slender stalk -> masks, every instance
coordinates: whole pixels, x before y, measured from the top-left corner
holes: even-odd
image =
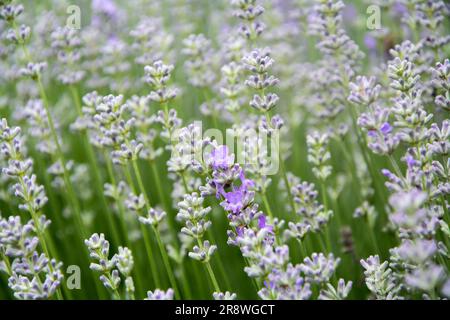
[[[121,222],[121,226],[124,238],[127,245],[131,243],[130,242],[128,236],[128,231],[126,223],[125,214],[125,210],[122,203],[119,201],[117,201],[117,204]],[[109,179],[113,185],[117,185],[113,170],[111,161],[107,154],[105,152],[104,157],[109,177]]]
[[[154,227],[153,226],[153,231],[154,231],[159,248],[163,259],[163,262],[167,271],[171,285],[175,292],[175,297],[180,300],[180,294],[179,292],[177,283],[172,269],[167,252],[162,242],[159,231]]]
[[[317,235],[321,249],[324,253],[328,253],[329,252],[327,248],[327,246],[324,239],[323,240],[324,236],[324,234],[321,230]]]
[[[294,215],[296,212],[296,206],[293,197],[291,193],[291,187],[288,179],[286,170],[284,164],[284,162],[280,154],[280,168],[283,179],[287,192],[289,202],[293,211],[292,212]]]
[[[146,228],[140,223],[139,224],[143,236],[144,238],[144,243],[151,272],[153,280],[155,283],[156,287],[160,287],[160,280],[158,276],[157,270],[152,251],[150,237],[148,233]],[[123,171],[128,183],[130,187],[135,192],[134,184],[128,167],[126,167]]]
[[[118,244],[120,243],[120,239],[118,231],[116,226],[114,222],[105,197],[103,190],[102,179],[100,175],[100,170],[97,163],[94,151],[91,145],[88,140],[90,135],[85,131],[83,134],[83,144],[88,156],[90,164],[91,169],[96,187],[97,196],[101,199],[102,209],[101,211],[104,215],[106,221],[107,219],[110,230],[111,230],[114,241]],[[82,116],[82,112],[81,108],[80,99],[77,88],[74,85],[69,86],[77,111],[78,116]],[[126,231],[124,234],[126,235]],[[107,214],[110,213],[110,215]]]
[[[190,299],[192,299],[192,294],[189,280],[186,273],[185,267],[183,264],[183,262],[181,262],[180,265],[183,279],[185,280],[182,282],[183,290],[186,296],[185,298],[189,300]]]
[[[35,79],[37,83],[40,96],[43,103],[53,139],[57,149],[57,154],[62,166],[63,170],[63,178],[65,186],[67,190],[68,196],[75,214],[75,223],[80,235],[82,236],[82,241],[87,238],[87,233],[82,222],[79,205],[77,199],[74,195],[73,188],[69,179],[63,153],[57,137],[53,119],[51,115],[50,110],[48,99],[41,79],[41,75],[39,73]],[[33,61],[29,51],[25,43],[21,42],[20,45],[23,51],[26,60],[30,63]],[[20,37],[18,28],[15,19],[12,24],[14,30],[19,39]],[[98,293],[100,287],[96,286]],[[84,251],[88,254],[87,250]],[[84,244],[81,245],[84,247]],[[87,256],[86,257],[88,262]]]
[[[325,181],[321,180],[321,187],[322,199],[324,207],[324,211],[327,212],[328,210],[328,201],[327,192],[326,188]],[[323,228],[326,228],[326,232],[324,232],[327,246],[327,251],[330,252],[331,252],[330,234],[330,230],[329,226],[330,222],[328,222],[328,224]]]
[[[70,181],[66,166],[66,162],[57,136],[52,116],[51,116],[49,104],[47,96],[41,80],[40,75],[37,78],[38,88],[43,102],[50,128],[53,139],[56,146],[57,151],[57,155],[61,163],[63,171],[63,178],[69,200],[71,202],[74,213],[75,219],[75,223],[78,233],[81,237],[82,245],[86,254],[85,258],[88,261],[89,254],[88,250],[84,246],[84,239],[88,239],[88,232],[83,223],[81,216],[79,204],[74,192],[72,184]],[[99,287],[96,281],[95,281],[97,293],[101,292]]]
[[[40,94],[43,102],[50,128],[53,139],[57,150],[57,155],[61,164],[63,172],[63,178],[68,194],[70,200],[72,204],[74,210],[76,223],[83,238],[83,239],[87,239],[88,233],[84,227],[81,217],[80,209],[78,201],[75,196],[72,184],[70,181],[66,166],[66,162],[56,132],[53,119],[51,115],[50,110],[48,99],[43,86],[40,75],[38,76],[37,81]]]
[[[224,269],[224,265],[221,258],[220,251],[218,250],[215,256],[217,260],[217,263],[220,275],[221,275],[225,282],[227,288],[231,288],[230,282],[227,274]],[[209,228],[207,232],[208,234],[208,236],[212,242],[217,244],[217,242],[213,233]]]
[[[307,257],[308,255],[302,242],[303,241],[297,238],[297,242],[298,242],[301,254],[303,259]]]
[[[379,181],[373,171],[374,166],[372,164],[366,150],[366,144],[363,137],[360,136],[360,132],[358,128],[356,118],[357,116],[353,105],[348,105],[349,110],[350,110],[353,129],[354,132],[357,137],[357,141],[367,168],[371,176],[373,182],[374,188],[378,190],[377,194],[378,194],[382,203],[387,203],[384,195],[384,191],[383,187],[379,185]],[[383,207],[384,216],[388,216],[386,212]],[[354,150],[349,150],[352,151]]]
[[[181,175],[183,185],[185,192],[185,193],[189,193],[190,191],[186,180],[185,173],[183,172],[181,172],[180,177]]]
[[[117,201],[117,205],[119,214],[120,216],[121,226],[126,245],[129,247],[132,247],[135,252],[137,252],[136,248],[131,242],[129,239],[128,235],[128,231],[125,218],[125,209],[122,202],[121,201]],[[111,161],[110,159],[105,152],[104,156],[108,174],[109,175],[109,179],[113,185],[117,185],[113,170]],[[136,284],[139,290],[144,291],[139,287],[142,285],[141,278],[142,280],[141,273],[136,271],[135,275],[137,279]]]
[[[381,253],[381,252],[378,246],[378,242],[373,229],[370,225],[368,227],[369,231],[369,235],[375,251],[379,256]]]
[[[47,241],[48,241],[45,237],[45,235],[39,227],[40,224],[39,219],[39,213],[32,207],[30,203],[30,199],[24,199],[27,206],[28,211],[33,221],[39,241],[39,243],[48,259],[49,259],[54,255],[50,255],[47,245]],[[18,181],[21,186],[22,190],[27,190],[26,184],[24,180],[24,173],[18,175]],[[62,300],[63,298],[59,287],[56,291],[57,299]],[[12,158],[19,158],[14,148],[12,150]],[[50,264],[48,264],[50,271],[54,273],[54,267]],[[54,247],[52,247],[54,253],[55,252]],[[36,279],[39,279],[38,275]]]
[[[163,204],[166,210],[168,216],[170,212],[170,205],[166,201],[163,190],[162,191],[161,183],[158,171],[156,167],[156,163],[152,161],[151,166],[155,180],[157,190],[160,200]],[[183,290],[185,294],[189,297],[191,296],[191,291],[189,283],[189,279],[186,276],[183,263],[184,262],[180,262],[180,267],[182,271],[183,281]],[[171,217],[168,217],[169,228],[176,238],[176,233],[175,229],[174,222]],[[184,187],[186,191],[187,185],[185,179],[184,181]],[[178,250],[178,244],[175,242],[176,249]]]
[[[405,178],[403,174],[396,161],[393,157],[392,155],[388,155],[388,158],[390,162],[393,167],[395,172],[399,178],[401,178],[404,182],[405,180]]]
[[[220,292],[220,288],[217,281],[212,268],[209,261],[205,263],[205,265],[206,267],[210,277],[213,285],[214,287],[215,292]]]
[[[137,162],[137,160],[132,160],[134,161],[131,161],[135,175],[138,185],[140,191],[143,195],[146,203],[147,205],[147,210],[151,209],[150,208],[150,202],[145,189],[140,172]]]
[[[154,161],[151,161],[150,163],[155,181],[157,191],[159,198],[165,209],[168,214],[170,210],[170,207],[165,196],[165,194],[162,188],[161,181],[158,170]]]

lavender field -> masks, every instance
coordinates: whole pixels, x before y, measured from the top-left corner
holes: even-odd
[[[450,3],[438,0],[77,0],[0,0],[0,300],[19,299],[69,300],[74,299],[169,300],[176,299],[349,300],[450,299],[450,159]]]

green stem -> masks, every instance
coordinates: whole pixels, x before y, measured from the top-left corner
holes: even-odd
[[[184,294],[186,295],[186,299],[192,299],[192,294],[189,280],[186,273],[185,267],[183,264],[183,262],[181,262],[180,265],[183,279],[185,280],[182,282]]]
[[[54,123],[53,119],[51,115],[50,110],[48,99],[43,86],[40,76],[38,76],[37,81],[41,97],[43,102],[50,128],[53,139],[57,150],[57,155],[61,164],[63,171],[63,178],[70,200],[72,203],[75,215],[75,219],[79,229],[80,233],[85,240],[89,234],[84,227],[81,217],[80,211],[79,204],[74,194],[73,186],[70,181],[66,166],[66,164],[61,146],[59,142]]]
[[[230,282],[228,278],[227,274],[224,269],[224,265],[220,254],[220,250],[218,250],[215,256],[217,260],[217,264],[219,271],[220,274],[224,280],[227,288],[231,288]],[[217,244],[217,242],[213,233],[210,229],[208,229],[207,234],[211,241],[212,242]]]
[[[153,230],[163,259],[163,262],[166,268],[167,273],[169,277],[169,280],[175,292],[176,299],[180,299],[180,295],[173,271],[171,267],[166,249],[162,243],[160,236],[159,230],[153,226]],[[150,201],[146,195],[140,172],[135,159],[132,163],[135,175],[138,182],[138,185],[140,189],[140,192],[144,194],[146,205],[147,210],[151,209]]]
[[[262,192],[261,196],[266,210],[268,213],[270,218],[273,219],[273,214],[270,207],[267,197],[265,192]]]
[[[212,282],[214,287],[215,292],[221,292],[217,280],[215,276],[212,268],[209,261],[205,263],[206,267]]]
[[[324,207],[324,211],[327,212],[328,212],[328,199],[327,192],[326,188],[325,181],[321,180],[321,187],[322,199]],[[331,252],[330,233],[330,225],[329,227],[330,222],[329,220],[328,224],[323,228],[326,228],[325,237],[326,238],[327,250],[329,252]]]
[[[180,173],[180,175],[182,179],[183,186],[185,190],[185,193],[189,193],[189,189],[186,179],[184,171]]]
[[[150,161],[152,162],[150,163],[154,177],[157,191],[158,193],[159,198],[165,209],[168,214],[170,210],[170,206],[167,202],[164,191],[163,191],[160,178],[159,173],[157,169],[156,163],[154,161]]]
[[[220,289],[220,288],[213,270],[209,261],[210,260],[205,260],[204,263],[208,272],[210,278],[214,288],[215,292],[221,292]],[[201,251],[202,249],[203,251],[203,245],[202,241],[198,238],[197,239],[197,243]]]
[[[147,210],[149,210],[151,205],[144,186],[140,172],[137,162],[137,160],[131,160],[133,168],[140,192],[143,194],[145,201],[147,205]]]
[[[175,292],[175,295],[176,299],[180,299],[180,294],[178,288],[172,268],[165,248],[162,242],[159,231],[154,227],[153,226],[153,230],[155,234],[158,245],[160,250],[167,273],[168,274],[171,285]]]
[[[117,201],[117,204],[120,218],[121,222],[121,226],[124,238],[127,245],[131,244],[130,243],[128,236],[128,231],[126,223],[125,214],[125,210],[121,201]],[[114,186],[116,186],[117,185],[113,170],[112,164],[110,159],[105,152],[104,156],[109,177],[109,179]]]
[[[10,265],[9,259],[1,249],[0,251],[2,259],[3,260],[6,268],[6,272],[8,276],[11,276],[12,274],[11,263]]]
[[[146,228],[139,221],[139,227],[140,225],[141,232],[144,238],[144,244],[146,251],[149,264],[152,276],[154,282],[156,287],[160,287],[160,280],[158,276],[157,269],[153,257],[150,238]],[[135,192],[135,189],[133,181],[128,167],[126,167],[123,171],[129,185],[131,189]]]

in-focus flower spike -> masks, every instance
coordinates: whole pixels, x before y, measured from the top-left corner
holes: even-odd
[[[32,174],[32,159],[27,159],[20,132],[20,127],[10,128],[5,118],[1,120],[0,127],[0,149],[2,157],[8,162],[8,166],[2,169],[3,174],[14,178],[17,182],[13,187],[14,195],[20,199],[19,208],[28,211],[32,219],[32,224],[28,223],[20,232],[21,227],[20,218],[14,218],[7,221],[2,219],[0,226],[0,253],[13,256],[12,270],[7,270],[9,277],[8,283],[18,299],[41,299],[48,298],[56,293],[61,298],[59,287],[63,277],[61,270],[62,264],[50,258],[44,233],[50,222],[42,213],[42,209],[48,200],[43,186],[38,184],[36,180],[36,175]],[[36,269],[34,265],[38,256],[46,260],[40,262],[40,268]],[[45,253],[39,254],[35,251],[38,241]],[[12,228],[13,233],[6,232],[2,238],[2,233]],[[36,233],[37,237],[31,237],[30,232]],[[24,240],[23,244],[16,243],[20,240]],[[16,253],[21,253],[18,257],[13,257]],[[29,269],[37,272],[25,272]],[[41,277],[46,279],[41,283]]]
[[[11,258],[30,256],[34,253],[39,242],[38,238],[34,236],[35,228],[34,224],[31,220],[24,224],[23,225],[19,216],[11,216],[7,218],[0,217],[0,248],[2,253]]]
[[[42,234],[43,230],[38,231],[35,227],[34,221],[30,220],[26,224],[22,224],[19,216],[11,216],[7,219],[0,217],[0,271],[5,272],[8,277],[8,284],[17,299],[49,299],[56,293],[63,279],[63,275],[61,270],[62,264],[53,259],[48,258],[46,254],[36,251],[40,241],[38,237]],[[46,219],[42,216],[38,225],[47,226],[48,222],[42,221]]]
[[[371,292],[375,295],[376,299],[383,300],[397,300],[403,298],[398,294],[402,287],[397,282],[393,274],[392,269],[389,268],[387,261],[380,263],[379,256],[370,256],[368,259],[364,260],[361,259],[361,264],[365,270],[364,272],[366,285]]]
[[[85,240],[85,244],[89,250],[90,256],[93,261],[90,265],[90,269],[100,273],[99,279],[102,283],[111,293],[114,299],[121,299],[120,288],[122,280],[120,276],[121,274],[124,278],[123,284],[124,283],[127,299],[134,299],[134,292],[135,290],[133,278],[130,276],[134,265],[134,260],[131,250],[125,247],[118,247],[118,253],[109,258],[110,252],[110,244],[108,240],[106,240],[104,234],[99,234],[95,233],[90,238]]]
[[[124,282],[126,291],[128,298],[132,299],[134,296],[134,292],[135,290],[133,278],[132,279],[131,274],[134,264],[134,259],[131,250],[125,247],[119,247],[118,252],[113,258],[116,262],[117,268],[120,272],[125,278]]]
[[[208,262],[210,258],[217,248],[217,245],[211,245],[209,241],[203,239],[207,231],[211,225],[211,221],[206,218],[211,209],[210,207],[203,207],[204,198],[195,193],[184,195],[184,200],[178,203],[179,211],[177,215],[177,220],[184,222],[185,226],[181,230],[182,233],[193,238],[195,243],[197,243],[187,255],[193,259],[204,262]]]

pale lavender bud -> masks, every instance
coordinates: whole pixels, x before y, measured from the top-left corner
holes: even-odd
[[[144,299],[147,300],[173,300],[173,297],[174,293],[173,289],[168,289],[167,291],[163,291],[159,289],[154,290],[156,291],[148,291],[147,294],[147,298]]]
[[[306,275],[306,279],[314,283],[325,283],[329,281],[336,270],[337,267],[340,262],[340,258],[335,258],[331,252],[327,257],[322,253],[313,253],[311,257],[305,258],[303,262],[300,266],[300,270]]]

